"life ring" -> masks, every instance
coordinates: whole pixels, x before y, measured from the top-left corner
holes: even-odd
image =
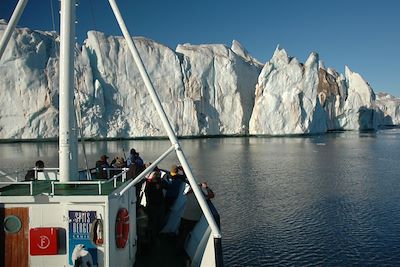
[[[103,223],[102,219],[95,219],[92,225],[90,232],[90,238],[94,244],[102,246],[104,242],[103,237]]]
[[[129,213],[127,209],[126,208],[122,208],[118,210],[118,211],[116,219],[116,244],[117,248],[123,248],[125,247],[129,237]]]

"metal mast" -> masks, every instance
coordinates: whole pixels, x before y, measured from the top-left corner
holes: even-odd
[[[17,5],[9,21],[6,29],[3,34],[3,36],[0,42],[0,60],[2,56],[8,43],[11,36],[20,18],[27,3],[27,0],[20,0]]]
[[[77,179],[78,175],[77,135],[77,129],[75,115],[75,110],[73,102],[74,94],[74,55],[75,33],[75,0],[61,0],[61,16],[60,39],[60,69],[59,92],[60,113],[59,114],[59,156],[60,178],[60,182],[66,182]]]

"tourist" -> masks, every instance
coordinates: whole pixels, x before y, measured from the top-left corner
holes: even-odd
[[[115,159],[115,163],[113,165],[114,168],[121,168],[121,169],[126,167],[126,163],[123,157],[116,157]]]
[[[111,165],[109,164],[107,159],[110,158],[106,155],[102,155],[98,161],[96,162],[97,178],[98,179],[107,179],[107,170],[104,170],[112,167],[110,166],[115,163],[116,159],[114,159],[111,163]]]
[[[44,166],[44,162],[41,160],[39,160],[35,162],[35,168],[28,171],[25,176],[25,181],[31,181],[37,179],[36,171],[37,172],[43,172]]]
[[[165,196],[166,206],[166,210],[169,211],[172,207],[178,197],[179,193],[181,192],[181,188],[182,184],[186,181],[186,176],[182,174],[179,174],[180,169],[183,173],[183,169],[180,165],[179,167],[176,165],[172,165],[170,171],[165,177],[165,179],[163,179],[163,185],[166,190]]]
[[[151,231],[151,242],[153,243],[155,240],[162,227],[164,219],[165,209],[164,205],[165,200],[164,199],[163,190],[161,182],[160,171],[153,171],[149,177],[146,182],[145,190],[146,202],[146,211],[149,217],[149,224]]]
[[[127,159],[127,165],[128,167],[132,164],[134,163],[138,169],[143,169],[144,165],[144,163],[138,152],[133,148],[130,150],[130,154]]]
[[[120,169],[126,168],[126,163],[123,157],[117,157],[116,156],[115,161],[112,165],[113,168],[116,168],[120,170],[112,170],[111,172],[111,176],[113,176],[121,173],[123,170]]]

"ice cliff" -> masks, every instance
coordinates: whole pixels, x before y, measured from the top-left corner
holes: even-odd
[[[381,125],[387,126],[400,125],[400,98],[390,95],[386,93],[378,93],[376,96],[376,104],[378,108],[382,111]]]
[[[255,93],[256,97],[253,112],[250,121],[250,134],[257,134],[280,135],[290,134],[321,133],[326,132],[327,128],[326,123],[326,114],[322,107],[318,98],[318,65],[319,59],[316,53],[311,54],[304,65],[298,62],[297,58],[290,58],[284,49],[277,48],[272,58],[264,67],[258,79]]]
[[[312,53],[304,64],[289,56],[284,49],[278,48],[269,62],[264,65],[250,55],[239,42],[234,40],[231,47],[216,44],[200,45],[183,44],[177,46],[175,51],[154,41],[136,36],[134,40],[172,125],[178,135],[185,136],[238,134],[268,134],[273,135],[319,133],[337,129],[358,130],[376,128],[378,124],[399,124],[398,99],[378,95],[376,102],[374,92],[367,82],[358,74],[346,67],[344,75],[323,66],[317,53]],[[161,123],[123,38],[106,35],[100,32],[90,31],[82,46],[76,45],[75,74],[75,97],[80,103],[82,114],[84,136],[93,138],[122,137],[166,136]],[[0,89],[2,93],[0,100],[0,139],[22,139],[53,138],[58,135],[58,87],[59,39],[56,33],[36,31],[20,28],[15,31],[0,63]],[[5,28],[5,22],[0,20],[0,38]]]
[[[247,61],[227,47],[222,45],[180,45],[176,48],[176,52],[165,46],[151,40],[143,38],[135,38],[135,43],[137,47],[164,108],[177,134],[182,136],[203,135],[212,135],[246,133],[253,103],[253,89],[260,69]],[[140,76],[137,68],[123,38],[119,37],[108,37],[99,32],[89,32],[82,50],[86,52],[91,63],[96,94],[89,94],[89,101],[85,102],[86,109],[84,113],[91,114],[85,121],[85,136],[130,137],[153,136],[166,136],[163,127]],[[94,124],[99,126],[90,127]]]
[[[0,63],[0,71],[1,75],[0,84],[1,95],[0,100],[0,139],[15,138],[19,138],[23,139],[41,137],[52,137],[58,135],[58,110],[57,91],[52,88],[58,88],[58,61],[57,57],[58,49],[56,39],[58,37],[50,33],[43,33],[23,28],[25,29],[18,29],[13,35]],[[5,28],[3,22],[0,26],[0,36]]]
[[[248,123],[251,115],[254,98],[253,94],[255,85],[260,69],[251,59],[249,63],[249,56],[243,53],[237,54],[231,49],[223,45],[193,45],[186,44],[178,46],[176,50],[182,60],[182,67],[185,96],[193,101],[195,105],[196,116],[198,123],[198,131],[193,134],[206,134],[210,135],[223,134],[244,134],[248,132]]]
[[[248,125],[254,100],[254,89],[260,70],[260,63],[250,56],[246,50],[235,40],[231,49],[223,45],[179,45],[175,51],[161,44],[145,38],[138,37],[134,40],[155,88],[176,133],[182,136],[234,134],[244,134],[248,132]],[[108,137],[125,137],[166,136],[165,132],[125,42],[121,37],[106,36],[102,33],[91,31],[81,47],[76,46],[75,74],[76,99],[80,101],[82,113],[84,136],[97,138]],[[28,29],[17,29],[0,64],[0,72],[4,78],[0,81],[0,89],[3,93],[0,120],[0,139],[14,139],[47,138],[56,137],[58,133],[58,61],[59,41],[57,36],[48,32],[32,31]],[[0,37],[5,27],[4,21],[0,26]]]
[[[367,82],[357,73],[353,72],[346,66],[344,75],[340,74],[331,68],[325,69],[317,54],[312,52],[304,64],[299,62],[296,58],[289,57],[286,51],[278,47],[274,53],[271,60],[265,64],[258,79],[255,92],[256,98],[250,124],[250,134],[284,135],[291,134],[308,134],[323,133],[329,130],[359,130],[376,129],[380,122],[375,103],[375,94]]]

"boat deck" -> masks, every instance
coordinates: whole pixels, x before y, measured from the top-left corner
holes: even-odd
[[[175,249],[176,245],[176,237],[165,234],[160,234],[157,238],[154,244],[143,247],[141,247],[136,256],[137,256],[136,261],[134,267],[155,267],[164,266],[179,267],[183,267],[187,266],[187,258],[184,253],[178,254]]]

